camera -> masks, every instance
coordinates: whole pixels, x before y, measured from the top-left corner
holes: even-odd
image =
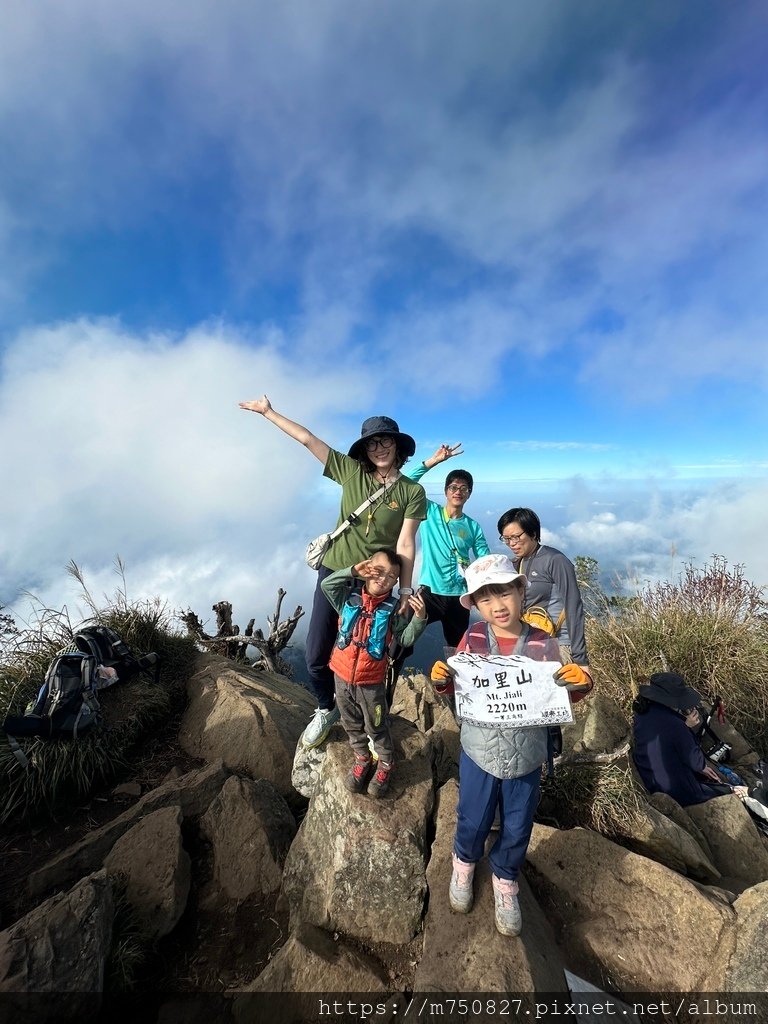
[[[729,756],[732,749],[730,745],[723,741],[716,745],[706,756],[711,760],[717,763],[725,763],[729,760]]]

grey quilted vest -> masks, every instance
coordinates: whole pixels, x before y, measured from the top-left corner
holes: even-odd
[[[542,765],[547,759],[547,727],[517,728],[501,728],[491,725],[486,726],[462,721],[460,735],[461,746],[468,757],[483,770],[497,778],[508,779],[523,777]],[[486,625],[486,636],[487,652],[475,651],[479,653],[499,654],[499,645],[493,633]],[[526,625],[513,653],[527,657],[526,646],[530,630]]]

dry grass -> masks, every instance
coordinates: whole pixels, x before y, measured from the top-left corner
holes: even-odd
[[[729,567],[725,559],[717,556],[700,570],[688,564],[677,583],[660,583],[645,588],[627,607],[616,613],[609,612],[586,622],[590,659],[602,691],[628,710],[637,688],[651,674],[666,669],[678,672],[710,702],[719,694],[724,698],[733,724],[763,756],[768,756],[768,686],[768,616],[762,589],[745,579],[742,566]]]
[[[627,763],[620,761],[601,766],[589,764],[574,766],[559,767],[552,778],[544,779],[542,813],[562,828],[582,827],[591,829],[612,840],[618,841],[632,836],[634,827],[639,821],[646,799]]]
[[[78,740],[19,740],[31,764],[25,770],[10,751],[5,735],[0,732],[0,822],[53,810],[66,801],[81,800],[99,786],[111,780],[125,766],[127,753],[150,728],[168,715],[184,681],[190,676],[196,653],[193,641],[178,632],[170,613],[159,600],[131,602],[126,595],[122,563],[118,560],[118,570],[123,584],[102,609],[96,606],[76,565],[72,564],[68,570],[81,584],[92,615],[86,623],[72,624],[68,612],[41,607],[33,624],[25,630],[4,631],[0,651],[0,716],[23,713],[26,704],[36,696],[53,655],[73,642],[73,635],[81,626],[96,622],[112,627],[138,655],[155,650],[163,659],[160,684],[144,675],[99,694],[104,725]]]

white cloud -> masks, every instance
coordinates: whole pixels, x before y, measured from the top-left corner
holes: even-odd
[[[632,582],[673,578],[685,561],[702,567],[713,555],[722,555],[732,564],[743,564],[748,578],[768,589],[768,547],[765,543],[765,510],[768,499],[768,480],[758,479],[699,486],[694,493],[680,494],[649,482],[644,490],[635,488],[630,491],[623,482],[616,481],[614,497],[622,512],[603,512],[575,518],[573,505],[560,510],[564,522],[553,531],[542,530],[545,542],[561,548],[572,557],[581,554],[597,558],[603,568]],[[582,489],[590,490],[590,483],[582,481]]]
[[[288,601],[306,600],[315,577],[301,559],[305,543],[335,519],[338,497],[335,485],[321,482],[321,468],[310,454],[259,416],[237,409],[237,401],[267,392],[277,409],[306,422],[330,443],[342,444],[338,406],[356,418],[362,400],[376,390],[365,373],[347,362],[339,371],[332,365],[307,366],[303,373],[270,345],[260,345],[227,327],[202,327],[179,338],[131,335],[115,323],[84,321],[23,332],[6,352],[0,379],[0,433],[6,440],[0,453],[0,478],[4,483],[3,530],[0,539],[0,601],[11,601],[22,587],[56,607],[76,593],[63,568],[70,559],[80,564],[97,594],[114,591],[113,560],[118,553],[127,562],[129,590],[134,597],[161,595],[173,607],[192,605],[201,615],[223,597],[249,612],[271,608],[279,584],[289,590]]]

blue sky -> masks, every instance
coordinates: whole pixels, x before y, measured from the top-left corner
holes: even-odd
[[[608,569],[647,579],[670,573],[683,555],[700,563],[716,551],[743,563],[758,582],[768,583],[765,541],[768,276],[768,80],[763,51],[768,8],[760,2],[528,3],[494,0],[207,2],[8,1],[0,14],[0,469],[6,487],[0,543],[0,604],[29,588],[50,604],[74,599],[61,567],[71,558],[83,564],[97,588],[111,589],[113,556],[122,554],[136,595],[155,593],[203,612],[222,596],[249,607],[243,618],[269,608],[278,583],[306,603],[313,579],[299,557],[306,539],[325,528],[337,497],[305,453],[235,404],[267,391],[275,406],[346,449],[366,415],[385,411],[417,438],[421,457],[442,441],[464,441],[463,464],[475,474],[474,512],[489,529],[509,504],[531,504],[540,511],[550,539],[572,554],[595,554]],[[430,496],[440,498],[440,480],[426,479]]]

